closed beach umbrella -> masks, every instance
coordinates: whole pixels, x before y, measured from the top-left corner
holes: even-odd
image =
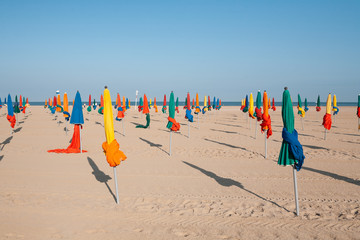
[[[204,96],[204,106],[202,110],[203,115],[204,114],[208,111],[207,102],[207,96]]]
[[[316,109],[317,112],[321,111],[320,102],[320,95],[318,95]]]
[[[335,94],[334,93],[333,100],[333,107],[332,112],[333,110],[333,115],[337,115],[339,111],[339,108],[337,106],[337,99]]]
[[[272,134],[271,119],[269,113],[268,100],[267,93],[268,92],[264,91],[263,98],[263,110],[262,123],[260,124],[262,133],[266,132],[265,139],[265,158],[267,158],[267,140]]]
[[[331,94],[329,93],[326,104],[326,112],[323,118],[323,122],[322,124],[324,127],[325,128],[324,139],[326,139],[326,132],[331,129],[332,122],[331,117]]]
[[[272,100],[272,105],[271,109],[274,111],[276,111],[276,108],[274,98]]]
[[[172,91],[170,95],[169,108],[169,113],[168,122],[166,127],[170,130],[169,150],[169,154],[171,157],[171,137],[172,131],[177,131],[180,129],[180,125],[175,119],[175,109],[174,94]]]
[[[14,127],[16,123],[16,116],[15,118],[14,110],[12,102],[11,96],[12,95],[8,94],[7,107],[8,112],[7,115],[7,119],[10,123],[11,128],[15,128]],[[12,130],[11,133],[12,135]]]
[[[102,147],[106,156],[106,159],[110,166],[113,167],[114,172],[114,176],[116,191],[116,200],[117,204],[119,203],[118,190],[116,170],[116,166],[118,166],[122,160],[123,162],[127,158],[123,152],[119,150],[120,146],[119,145],[115,138],[114,131],[113,119],[112,106],[110,94],[109,90],[105,86],[104,95],[104,126],[106,141],[102,145]]]
[[[305,117],[305,112],[302,107],[302,104],[300,94],[298,94],[298,115],[300,115],[300,117],[303,117],[301,118]]]
[[[188,119],[188,138],[190,138],[190,122],[193,122],[193,115],[191,113],[190,99],[190,95],[188,91],[187,96],[186,112],[185,119]]]
[[[307,98],[305,98],[304,107],[304,111],[307,112],[309,110],[307,100]]]
[[[248,111],[249,113],[249,117],[253,118],[254,119],[255,119],[254,114],[254,105],[253,96],[251,92],[250,96],[249,107]]]
[[[208,96],[208,111],[211,111],[211,105],[210,96]]]
[[[154,97],[154,107],[156,114],[158,111],[158,110],[156,102],[156,97]]]
[[[82,149],[82,141],[81,132],[82,124],[84,124],[83,114],[82,110],[82,106],[81,97],[79,91],[77,91],[74,102],[74,104],[71,115],[70,122],[72,124],[74,124],[74,131],[71,142],[67,149],[58,149],[48,150],[48,152],[61,153],[78,153],[87,152],[87,151]]]
[[[305,158],[302,146],[298,140],[298,134],[294,127],[294,115],[293,108],[289,91],[288,91],[286,87],[283,93],[282,106],[282,114],[283,126],[282,137],[283,139],[278,160],[278,164],[284,166],[293,165],[294,187],[295,191],[296,213],[298,216],[299,214],[298,197],[297,190],[296,169],[298,172],[301,168]]]
[[[166,113],[167,109],[166,102],[166,94],[164,94],[164,98],[162,112],[165,113]]]
[[[177,96],[175,107],[175,110],[178,114],[179,112],[179,99]]]
[[[103,114],[104,108],[104,104],[103,95],[101,95],[100,100],[100,106],[98,112],[99,114]]]
[[[243,110],[244,113],[248,112],[249,108],[248,94],[247,96],[246,94],[245,103],[245,108],[244,106]]]
[[[144,100],[143,102],[141,97],[140,99],[140,103],[144,105],[142,106],[143,112],[143,114],[146,114],[146,125],[137,125],[136,128],[145,128],[145,129],[149,127],[150,125],[150,117],[148,103],[146,94],[144,94]]]
[[[214,95],[213,102],[213,110],[217,109],[216,108],[216,99]]]
[[[17,94],[15,98],[14,113],[18,114],[16,113],[20,113],[19,105],[17,96]]]
[[[62,112],[62,107],[60,95],[59,93],[57,96],[57,102],[56,111],[58,112]]]
[[[91,112],[92,108],[91,107],[91,94],[89,94],[89,99],[88,103],[87,112]]]
[[[197,114],[201,112],[201,110],[199,104],[199,97],[197,92],[196,95],[196,103],[195,114]]]
[[[262,119],[262,114],[261,110],[262,112],[261,105],[261,94],[260,89],[257,94],[256,103],[255,113],[254,115],[257,119],[257,121],[261,121]]]

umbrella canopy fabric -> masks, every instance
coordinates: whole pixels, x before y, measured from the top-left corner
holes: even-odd
[[[358,118],[360,118],[360,93],[358,96],[358,101],[357,114]],[[359,125],[359,127],[360,127],[360,126]]]
[[[75,98],[74,106],[73,107],[70,120],[70,124],[84,124],[84,119],[83,117],[81,97],[79,91],[77,91]]]
[[[196,107],[194,113],[197,114],[201,112],[201,110],[199,104],[199,97],[197,92],[196,95]]]
[[[262,115],[262,123],[260,124],[261,128],[261,132],[267,131],[267,138],[269,138],[272,134],[271,120],[270,116],[268,112],[269,108],[268,107],[268,100],[267,93],[268,92],[264,91],[263,98],[263,107],[264,111]]]
[[[298,94],[298,115],[302,116],[300,117],[305,117],[305,112],[302,107],[302,104],[300,94]]]
[[[193,122],[193,115],[191,114],[190,99],[190,95],[191,94],[187,93],[187,102],[186,107],[187,105],[185,119],[188,119],[189,122]]]
[[[243,110],[244,113],[248,112],[249,108],[248,94],[247,96],[246,94],[245,103],[245,108],[244,106]]]
[[[250,99],[248,113],[249,111],[249,117],[253,118],[254,119],[255,119],[254,114],[254,105],[253,96],[251,92],[250,97]]]
[[[14,109],[14,113],[20,113],[19,105],[17,96],[16,94],[15,100]]]
[[[129,109],[130,107],[129,100],[130,99],[126,98],[126,109]]]
[[[175,105],[175,110],[178,114],[179,112],[179,98],[177,97]]]
[[[166,127],[172,131],[178,131],[180,128],[180,124],[174,119],[175,117],[175,107],[174,98],[174,94],[172,91],[170,95],[169,109],[169,113],[168,122]]]
[[[163,113],[166,113],[167,108],[166,103],[166,94],[164,94],[164,98],[162,110]]]
[[[331,128],[332,123],[331,116],[331,94],[329,93],[326,104],[326,112],[323,118],[323,121],[322,125],[323,125],[325,129],[330,130]]]
[[[64,116],[66,121],[69,121],[70,117],[69,111],[68,108],[68,99],[66,91],[64,94],[63,107],[64,105],[63,110],[63,116]]]
[[[309,110],[307,100],[307,98],[305,98],[304,105],[304,111],[307,112]]]
[[[208,111],[211,111],[212,106],[211,105],[210,96],[208,96]]]
[[[126,160],[126,157],[127,158],[123,152],[119,150],[120,146],[116,140],[115,138],[114,131],[113,119],[112,106],[110,94],[109,90],[105,87],[104,94],[104,126],[106,142],[103,142],[102,147],[106,156],[107,161],[111,167],[115,167],[121,163],[119,162]]]
[[[8,112],[7,115],[7,119],[10,123],[11,128],[15,128],[14,127],[16,123],[16,118],[14,112],[13,104],[12,103],[11,95],[9,94],[8,93],[7,108]]]
[[[156,97],[154,97],[154,107],[156,114],[158,112],[158,108],[156,102]]]
[[[337,115],[339,111],[339,108],[337,106],[337,99],[335,94],[334,93],[333,100],[333,107],[332,112],[333,110],[333,115]]]
[[[216,107],[216,99],[214,95],[213,102],[213,108],[215,111]]]
[[[144,99],[143,110],[143,114],[148,114],[149,112],[148,102],[146,94],[144,94]]]
[[[317,112],[321,111],[320,102],[320,95],[318,95],[316,109]]]
[[[207,102],[207,96],[204,96],[204,105],[202,111],[203,115],[204,114],[208,111]]]
[[[256,103],[255,113],[254,115],[257,119],[257,121],[261,121],[263,117],[262,115],[261,100],[261,94],[260,89],[257,94]]]
[[[276,111],[276,108],[274,98],[272,100],[272,105],[271,109],[274,111]]]
[[[294,115],[293,108],[289,91],[286,88],[283,93],[282,104],[282,114],[283,126],[282,137],[283,139],[278,160],[278,164],[284,166],[291,165],[295,165],[296,169],[299,171],[301,168],[305,158],[302,146],[298,140],[298,134],[294,127]]]
[[[91,112],[91,93],[89,96],[89,100],[87,110],[89,112]]]

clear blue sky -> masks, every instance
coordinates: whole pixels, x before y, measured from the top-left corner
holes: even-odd
[[[133,99],[136,89],[152,98],[156,96],[160,100],[172,90],[182,100],[188,90],[192,95],[198,91],[202,100],[205,95],[221,97],[225,101],[239,101],[248,93],[266,89],[270,96],[280,101],[284,85],[288,86],[293,98],[299,93],[310,101],[316,101],[318,92],[324,101],[329,92],[336,93],[339,101],[357,101],[357,96],[360,92],[360,0],[284,1],[268,0],[260,1],[224,0],[130,1],[34,1],[0,0],[0,97],[4,98],[8,93],[25,95],[35,102],[55,94],[55,90],[68,91],[70,100],[78,89],[85,101],[90,93],[98,99],[107,84],[113,96],[118,92]]]

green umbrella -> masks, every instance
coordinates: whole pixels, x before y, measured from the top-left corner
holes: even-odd
[[[279,156],[278,160],[278,164],[285,166],[289,165],[293,165],[294,191],[295,189],[296,214],[299,215],[299,208],[297,187],[296,170],[300,170],[302,165],[305,158],[301,144],[298,140],[298,136],[297,132],[294,128],[294,115],[293,108],[289,91],[285,88],[283,95],[282,104],[282,116],[284,128],[282,134],[283,139]]]
[[[286,128],[289,133],[292,133],[294,130],[294,113],[289,91],[286,89],[283,94],[282,105],[282,116],[284,128]],[[278,164],[283,166],[292,165],[296,162],[292,154],[290,154],[289,148],[289,144],[283,141],[282,144],[278,161]]]
[[[173,119],[174,119],[175,115],[175,110],[174,95],[172,91],[170,95],[169,110],[169,117]],[[166,127],[170,130],[173,125],[173,123],[169,121],[168,122]]]
[[[317,102],[317,107],[320,107],[320,95],[318,95]]]
[[[174,118],[175,118],[175,107],[174,98],[174,94],[172,91],[170,95],[169,108],[169,113],[168,122],[166,127],[170,130],[170,134],[169,145],[170,145],[169,150],[169,154],[171,157],[171,146],[172,140],[171,142],[172,131],[178,131],[180,127],[179,123],[176,122]]]
[[[256,108],[260,109],[262,105],[261,98],[261,94],[260,89],[257,94],[256,103]]]
[[[308,107],[307,98],[305,98],[304,109],[306,113],[308,111]]]
[[[18,100],[18,98],[16,94],[15,100],[14,113],[20,113],[19,105]]]
[[[300,94],[298,94],[298,107],[301,108],[302,108],[302,104]],[[298,113],[298,115],[301,115],[302,112],[299,110]]]
[[[176,99],[176,104],[175,104],[176,109],[178,109],[178,106],[179,106],[179,98],[177,97],[177,99]],[[178,110],[177,111],[178,111]]]

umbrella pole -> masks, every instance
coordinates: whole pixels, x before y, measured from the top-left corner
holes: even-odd
[[[80,138],[80,153],[82,153],[82,143],[81,130],[81,125],[79,126]]]
[[[123,135],[125,136],[124,122],[124,118],[123,117],[122,121]]]
[[[65,124],[66,122],[65,127],[66,137],[67,135],[67,121],[65,119]]]
[[[190,125],[188,120],[188,138],[190,138]]]
[[[334,125],[336,121],[336,115],[334,115]]]
[[[200,129],[199,120],[199,115],[200,113],[197,114],[197,115],[198,129]]]
[[[303,117],[301,117],[302,129],[303,130],[304,130]]]
[[[360,130],[360,118],[358,118],[358,133]]]
[[[116,167],[113,167],[114,173],[114,177],[116,192],[116,203],[119,204],[118,189],[117,176],[116,171]]]
[[[256,122],[255,123],[255,140],[257,136],[257,124],[258,126],[257,122]],[[256,121],[258,120],[255,119],[255,121]]]
[[[296,169],[294,164],[293,169],[293,173],[294,185],[295,197],[296,211],[296,215],[299,216],[299,208],[298,195],[297,184]]]
[[[265,139],[265,159],[267,159],[267,133],[268,129],[265,134],[265,132],[264,131],[265,135],[264,133]]]
[[[170,141],[169,139],[170,143],[169,146],[170,144],[169,152],[169,156],[171,156],[171,151],[172,137],[172,132],[170,129]]]
[[[325,141],[326,139],[326,137],[327,129],[325,129],[324,138]]]
[[[251,129],[251,120],[250,118],[249,125],[250,131]],[[249,118],[248,117],[248,119],[249,119]]]

